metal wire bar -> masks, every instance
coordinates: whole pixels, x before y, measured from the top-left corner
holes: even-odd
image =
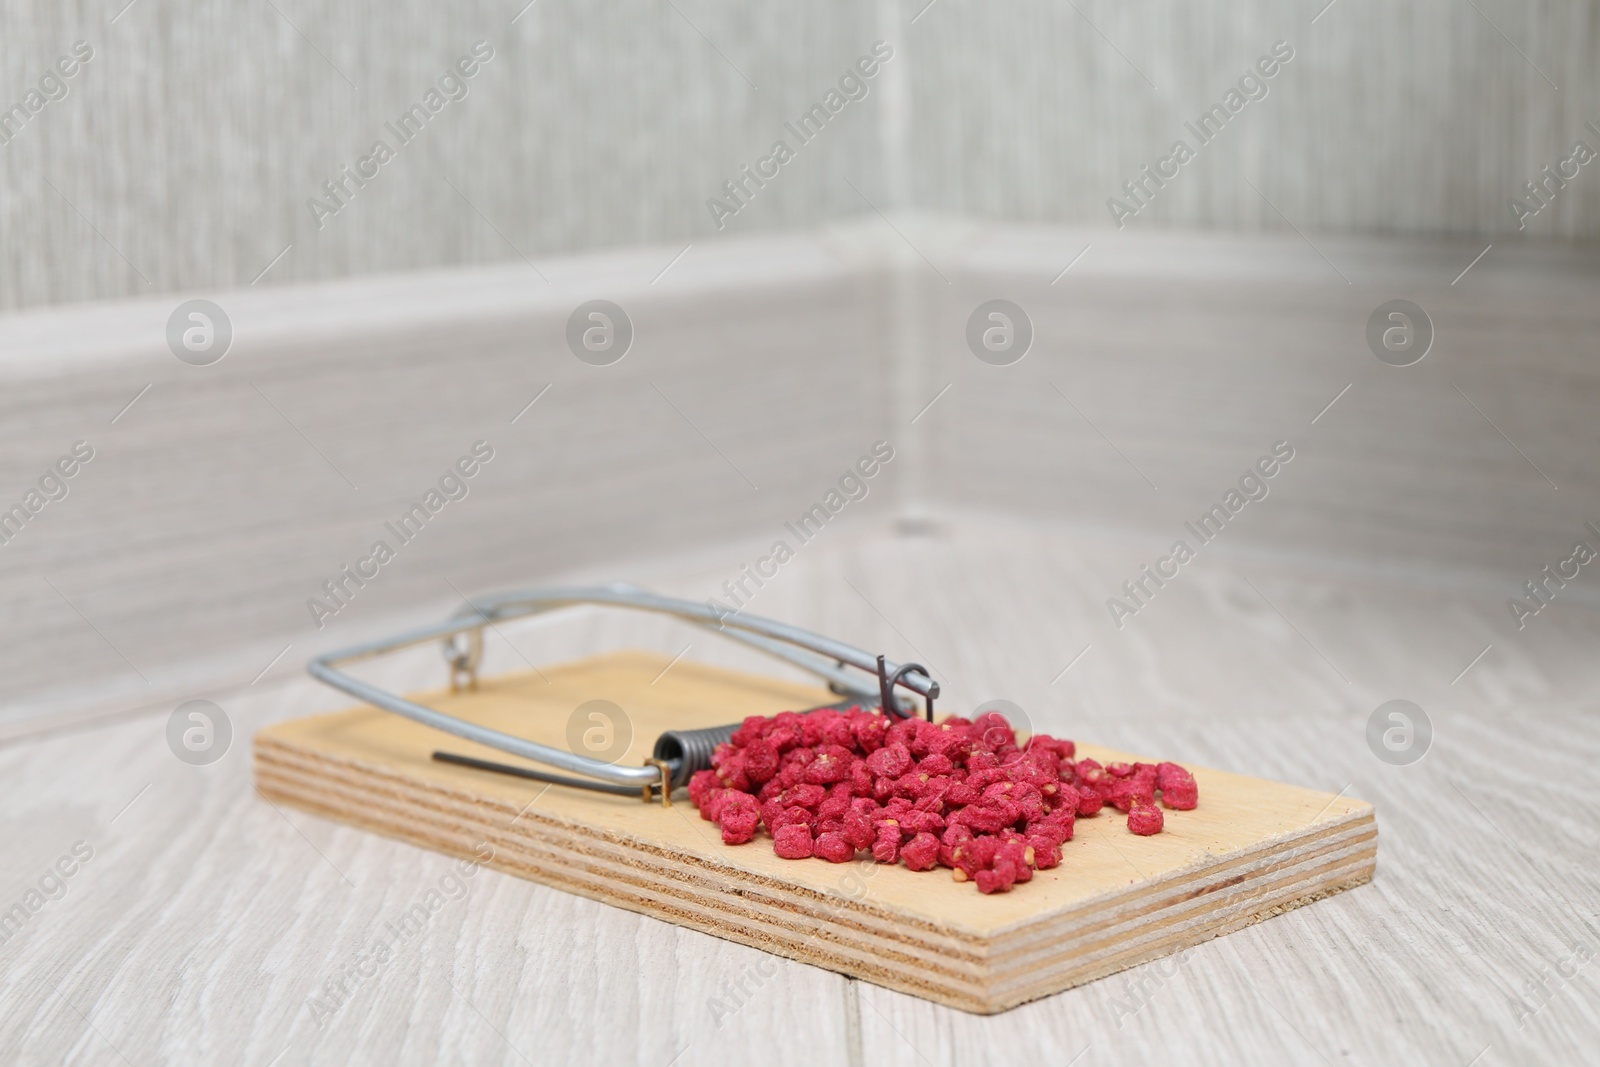
[[[768,653],[828,680],[836,690],[867,704],[881,694],[842,670],[849,665],[881,679],[884,671],[893,682],[882,691],[900,714],[902,705],[890,690],[897,685],[931,700],[939,695],[939,686],[919,667],[886,662],[882,657],[798,627],[757,616],[726,612],[707,604],[656,595],[630,585],[616,584],[602,587],[557,588],[499,595],[475,602],[459,616],[447,622],[326,654],[309,662],[307,671],[320,681],[368,703],[439,730],[538,763],[637,790],[660,779],[660,768],[617,766],[478,725],[415,702],[340,671],[343,665],[432,641],[443,640],[454,683],[461,674],[473,680],[482,657],[482,626],[492,622],[538,614],[564,607],[588,604],[634,609],[672,615]],[[464,633],[469,638],[464,649],[455,639]]]

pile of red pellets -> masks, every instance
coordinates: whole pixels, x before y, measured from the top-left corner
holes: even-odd
[[[972,881],[981,893],[1004,892],[1061,862],[1063,845],[1072,839],[1077,816],[1095,816],[1107,805],[1126,815],[1129,831],[1145,837],[1162,831],[1163,809],[1190,810],[1198,804],[1195,778],[1179,764],[1109,763],[1077,758],[1074,742],[1036,734],[1021,745],[1006,718],[990,711],[970,721],[956,716],[936,724],[915,718],[897,720],[858,708],[750,717],[713,755],[713,768],[693,774],[687,790],[703,817],[717,824],[727,845],[749,843],[764,826],[778,856],[789,859],[817,857],[840,864],[867,852],[879,864],[903,863],[914,872],[947,867],[956,881]]]

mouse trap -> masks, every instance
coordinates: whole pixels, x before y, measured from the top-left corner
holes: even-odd
[[[920,872],[861,856],[843,863],[779,858],[769,837],[730,846],[687,798],[686,786],[747,716],[855,706],[896,721],[933,712],[940,687],[919,664],[900,664],[796,627],[620,586],[546,590],[487,599],[447,623],[318,658],[310,673],[362,702],[359,707],[267,726],[253,740],[256,788],[273,801],[456,857],[480,859],[497,870],[972,1012],[994,1013],[1169,954],[1372,879],[1378,833],[1372,806],[1358,799],[1192,766],[1201,799],[1195,809],[1172,812],[1160,834],[1133,837],[1120,818],[1080,817],[1059,863],[1009,892],[983,896],[939,868]],[[478,677],[483,626],[584,603],[664,613],[782,658],[819,678],[814,687],[627,650],[495,677]],[[442,642],[451,683],[437,691],[401,696],[360,680],[344,669],[356,661],[431,642]],[[1079,741],[1077,755],[1109,765],[1138,758]]]

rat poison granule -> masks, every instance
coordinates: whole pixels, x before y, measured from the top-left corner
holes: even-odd
[[[883,715],[857,708],[749,717],[712,756],[713,768],[695,773],[688,786],[690,798],[704,818],[717,824],[727,845],[747,844],[764,828],[778,857],[845,863],[864,853],[883,864],[901,863],[914,872],[946,867],[957,882],[972,882],[981,893],[1004,892],[1061,863],[1078,817],[1096,817],[1105,807],[1126,815],[1129,832],[1147,837],[1163,830],[1163,808],[1187,812],[1198,805],[1198,786],[1192,774],[1178,764],[1110,763],[1076,759],[1075,742],[1036,734],[1020,744],[1005,717],[990,711],[970,721],[956,716],[936,724],[913,718],[891,722]]]

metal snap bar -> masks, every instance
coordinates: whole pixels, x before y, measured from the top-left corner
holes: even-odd
[[[877,706],[893,718],[907,718],[915,712],[901,705],[896,686],[923,697],[929,721],[940,688],[922,665],[893,663],[847,644],[776,620],[719,610],[710,605],[658,595],[621,583],[600,587],[543,589],[486,598],[448,622],[327,654],[309,661],[308,672],[320,681],[365,702],[439,730],[579,777],[436,751],[439,761],[563,785],[622,795],[642,795],[647,802],[657,797],[670,806],[670,795],[697,771],[709,768],[711,752],[741,724],[663,733],[645,767],[622,767],[494,730],[415,702],[354,677],[339,669],[347,664],[435,640],[442,640],[453,691],[475,687],[483,650],[482,626],[585,603],[672,615],[774,656],[827,680],[830,689],[848,699],[830,707]],[[851,667],[875,676],[877,686],[869,686],[845,669]]]
[[[893,695],[893,687],[901,682],[903,677],[911,673],[919,673],[925,678],[931,680],[931,676],[926,668],[916,663],[907,663],[899,666],[892,674],[888,672],[885,658],[880,654],[877,659],[877,672],[879,680],[881,707],[892,718],[910,718],[912,713],[899,707],[896,699]],[[925,694],[925,712],[927,721],[931,723],[933,719],[933,701],[939,690],[935,684]]]

